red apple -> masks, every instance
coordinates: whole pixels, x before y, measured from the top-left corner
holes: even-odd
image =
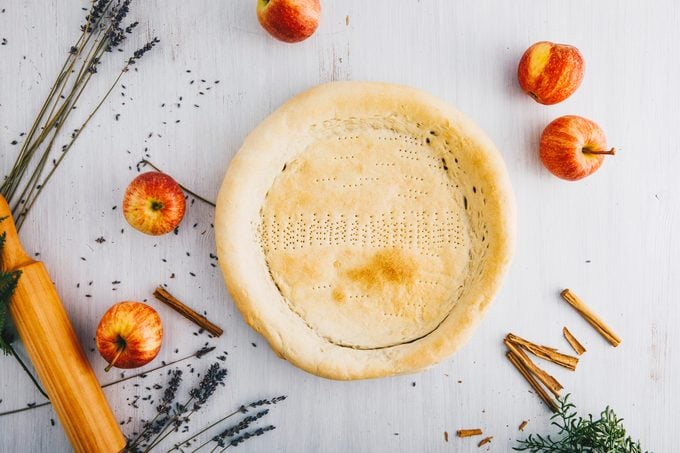
[[[542,41],[534,44],[526,50],[519,63],[518,72],[518,78],[521,88],[539,103],[549,105],[559,103],[573,94],[580,85],[584,74],[584,61],[578,49],[573,46]]]
[[[163,332],[162,324],[159,316],[155,310],[148,305],[138,302],[125,301],[115,304],[105,313],[100,322],[96,334],[96,345],[101,355],[109,364],[105,371],[109,371],[113,366],[124,369],[140,367],[148,363],[156,357],[161,347]]]
[[[186,205],[184,193],[176,181],[171,177],[163,173],[152,171],[137,176],[127,187],[123,201],[123,213],[129,224],[141,232],[151,235],[162,235],[174,230],[179,225],[183,218]]]
[[[257,16],[259,21],[263,28],[269,32],[272,36],[282,41],[290,43],[299,42],[311,36],[317,28],[320,20],[321,8],[319,0],[257,0]]]
[[[607,150],[607,142],[603,131],[595,122],[576,115],[568,115],[556,119],[546,126],[541,136],[540,143],[540,157],[546,168],[559,178],[572,181],[581,179],[595,172],[602,165],[605,155],[615,155],[615,148]]]

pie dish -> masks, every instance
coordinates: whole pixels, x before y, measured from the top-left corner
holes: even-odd
[[[514,199],[503,161],[495,146],[475,124],[441,100],[419,90],[394,84],[363,82],[336,82],[312,88],[287,102],[252,131],[229,166],[217,200],[215,227],[219,261],[228,287],[246,322],[266,338],[278,355],[310,373],[333,379],[372,378],[418,371],[436,363],[456,351],[467,340],[497,292],[513,251],[515,227]]]

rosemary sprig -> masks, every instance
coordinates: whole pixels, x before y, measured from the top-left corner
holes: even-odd
[[[583,452],[633,453],[643,453],[639,441],[635,441],[628,435],[622,423],[623,419],[617,417],[613,410],[607,407],[601,413],[599,419],[594,419],[591,413],[585,418],[578,416],[573,403],[568,402],[569,394],[562,398],[558,398],[559,409],[551,418],[551,424],[558,428],[557,439],[549,435],[531,434],[524,440],[518,440],[518,446],[512,448],[517,451],[529,451],[533,453],[545,452],[560,453]]]

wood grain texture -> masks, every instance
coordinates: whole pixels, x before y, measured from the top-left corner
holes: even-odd
[[[22,273],[10,305],[10,312],[16,328],[57,415],[74,451],[81,453],[116,453],[124,447],[126,442],[74,331],[43,263],[36,262],[21,268]]]
[[[229,385],[216,395],[215,403],[193,420],[198,428],[245,401],[284,393],[290,396],[267,417],[278,429],[241,447],[245,451],[404,451],[480,451],[473,439],[444,438],[443,432],[473,426],[492,436],[489,451],[509,451],[522,420],[529,420],[525,433],[546,428],[549,413],[504,356],[503,337],[508,331],[564,350],[561,329],[566,324],[588,350],[575,373],[545,364],[584,411],[599,412],[609,403],[648,450],[673,451],[676,447],[674,415],[679,403],[680,358],[671,348],[680,342],[680,283],[680,241],[677,234],[680,217],[680,137],[676,132],[680,109],[680,61],[673,56],[680,33],[680,5],[671,0],[617,2],[613,0],[531,1],[351,0],[323,2],[323,21],[313,38],[293,46],[273,41],[257,24],[254,0],[185,2],[178,0],[137,2],[143,40],[157,33],[163,42],[124,82],[84,133],[42,195],[22,231],[22,242],[46,264],[100,381],[109,382],[120,374],[102,372],[106,364],[94,349],[93,337],[99,318],[111,304],[124,299],[148,300],[160,313],[166,330],[165,344],[154,364],[189,354],[209,340],[188,321],[150,298],[158,281],[170,284],[173,294],[224,327],[225,333],[215,344],[228,353]],[[484,128],[504,155],[517,197],[519,225],[518,250],[502,291],[470,342],[455,357],[421,374],[372,381],[332,382],[310,376],[280,360],[241,320],[209,255],[214,252],[211,206],[191,204],[179,234],[152,239],[127,227],[119,208],[126,185],[136,174],[135,163],[145,156],[201,195],[214,199],[225,169],[247,133],[271,111],[296,93],[322,82],[347,79],[385,81],[412,85],[437,95],[469,115]],[[78,32],[81,2],[0,0],[0,39],[8,39],[0,49],[0,161],[5,174],[18,149],[9,143],[28,127]],[[536,151],[541,129],[564,113],[581,115],[599,123],[619,152],[593,176],[577,183],[559,181],[542,168]],[[576,45],[585,56],[586,70],[583,84],[571,98],[555,106],[540,106],[520,91],[515,76],[517,62],[528,45],[544,39]],[[52,409],[46,408],[0,419],[0,452],[70,451],[61,428],[51,426]],[[150,400],[131,403],[152,384],[166,379],[159,373],[134,385],[131,381],[105,391],[126,434],[154,411]],[[0,357],[0,412],[41,400],[12,359]],[[563,287],[573,288],[624,340],[618,348],[612,348],[558,296]],[[101,67],[94,89],[100,93],[124,58],[116,55]],[[210,364],[209,357],[191,363],[198,373]],[[92,90],[82,107],[95,100]],[[130,51],[142,40],[128,43]]]
[[[125,439],[75,332],[47,270],[42,262],[32,260],[27,254],[19,240],[9,207],[4,198],[0,195],[0,218],[4,219],[0,227],[4,243],[2,258],[2,266],[4,271],[19,271],[20,275],[9,306],[9,313],[20,339],[30,358],[36,374],[52,404],[74,451],[81,453],[117,453],[126,445]]]

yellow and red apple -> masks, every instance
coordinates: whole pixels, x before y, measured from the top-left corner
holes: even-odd
[[[606,155],[615,155],[615,148],[607,149],[607,144],[604,132],[595,122],[576,115],[567,115],[556,119],[546,126],[541,136],[540,143],[540,158],[546,168],[557,177],[567,180],[573,181],[581,179],[595,172],[602,164]]]
[[[577,48],[569,45],[552,43],[547,41],[542,41],[534,44],[526,50],[519,63],[518,70],[518,80],[522,89],[539,103],[549,105],[559,103],[573,94],[580,85],[584,75],[584,59]]]
[[[103,315],[96,332],[96,346],[103,358],[108,362],[107,371],[114,367],[125,369],[140,367],[148,363],[156,357],[161,347],[163,335],[162,323],[158,314],[151,306],[138,302],[124,301],[114,305]]]
[[[321,12],[321,8],[319,0],[257,0],[257,16],[259,21],[263,28],[271,34],[275,38],[285,42],[292,43],[301,41],[312,35],[317,28],[319,23]]]
[[[144,173],[136,177],[129,185],[126,190],[123,201],[123,214],[129,224],[141,232],[151,235],[162,235],[174,230],[181,222],[185,214],[186,204],[184,193],[179,185],[172,177],[163,173],[153,171]]]

